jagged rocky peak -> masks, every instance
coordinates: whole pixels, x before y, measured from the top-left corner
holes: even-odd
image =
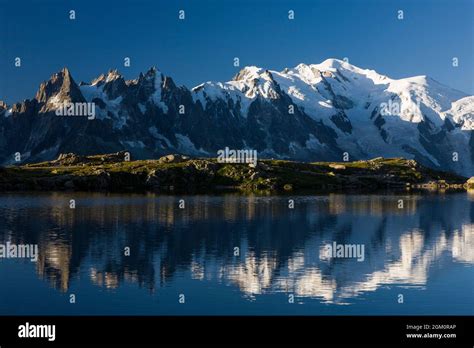
[[[0,100],[0,111],[7,109],[8,106],[7,105],[5,102]]]
[[[30,114],[34,113],[36,109],[37,103],[36,99],[31,100],[27,99],[22,102],[13,104],[12,109],[12,113],[16,114],[17,113],[26,114]]]
[[[117,69],[110,69],[107,74],[102,74],[91,82],[91,85],[98,88],[102,88],[105,93],[110,100],[116,99],[117,97],[122,96],[126,93],[128,87],[132,81],[125,81],[124,77],[121,75]]]
[[[153,66],[149,68],[145,75],[148,76],[155,76],[159,73],[160,73],[159,69],[158,69],[154,66]]]
[[[83,102],[84,98],[82,95],[78,86],[72,77],[70,72],[67,68],[63,68],[60,72],[53,74],[49,80],[41,84],[35,98],[39,102],[57,104],[74,101]]]
[[[106,74],[102,74],[91,82],[91,85],[96,86],[100,86],[106,83],[121,79],[123,80],[123,76],[119,73],[117,69],[112,69]]]
[[[106,75],[104,74],[102,74],[96,78],[95,79],[91,81],[91,85],[94,86],[98,86],[102,85],[105,81],[106,79]]]
[[[155,80],[157,77],[162,78],[160,71],[155,67],[151,67],[150,69],[143,74],[144,73],[140,72],[138,79],[131,81],[135,83],[133,84],[144,85],[154,85]]]
[[[115,80],[123,78],[121,74],[119,73],[117,69],[110,69],[108,73],[106,78],[106,82],[110,82]]]
[[[106,94],[110,100],[116,99],[117,97],[121,96],[125,93],[127,89],[127,85],[122,75],[118,71],[117,69],[113,69],[108,71],[107,75],[101,75],[102,77],[101,81],[98,82],[97,86],[103,85],[103,89]]]
[[[134,84],[147,84],[154,83],[154,82],[157,77],[161,77],[161,72],[154,66],[149,69],[143,74],[141,71],[137,79],[130,81]]]
[[[155,67],[151,67],[144,75],[141,71],[138,78],[127,82],[127,85],[133,86],[136,96],[140,102],[144,102],[148,100],[157,90],[161,89],[164,81],[164,77],[159,70]]]
[[[160,85],[165,89],[174,89],[176,86],[172,78],[168,76],[163,75],[159,69],[154,66],[153,66],[143,75],[143,79],[147,80],[151,80],[155,81],[155,86]]]
[[[176,86],[172,78],[167,76],[166,75],[163,79],[163,89],[172,90],[176,88]]]

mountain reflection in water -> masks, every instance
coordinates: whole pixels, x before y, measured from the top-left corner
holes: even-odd
[[[51,193],[47,194],[4,194],[0,196],[0,242],[39,244],[39,256],[37,264],[18,261],[24,267],[36,267],[36,274],[59,293],[69,293],[72,282],[85,283],[112,293],[127,284],[145,288],[152,295],[167,287],[172,287],[176,278],[210,285],[209,302],[213,301],[212,291],[218,291],[216,286],[232,288],[237,292],[236,301],[254,301],[260,296],[294,294],[298,304],[312,299],[321,304],[348,305],[364,294],[396,286],[425,290],[431,276],[454,265],[461,265],[472,274],[474,259],[474,197],[467,194],[433,195],[353,195],[333,194],[321,196],[242,196],[234,194],[215,196],[178,196]],[[322,247],[334,241],[340,244],[364,244],[366,257],[363,262],[345,258],[328,259],[319,254]],[[70,198],[76,199],[76,209],[69,209]],[[469,277],[464,282],[472,291],[474,284]],[[295,199],[295,209],[288,208],[288,199]],[[179,199],[185,199],[185,209],[179,209]],[[398,207],[398,199],[404,199],[404,209]],[[130,257],[124,254],[124,247],[130,247]],[[0,260],[0,270],[10,264]],[[468,312],[473,311],[472,302],[466,304]],[[237,246],[240,255],[233,255]]]

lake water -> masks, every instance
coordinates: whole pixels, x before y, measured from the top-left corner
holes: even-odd
[[[190,315],[315,315],[474,314],[474,197],[467,193],[436,195],[352,195],[335,194],[316,196],[245,196],[234,194],[211,196],[180,196],[56,193],[34,194],[0,194],[0,244],[38,244],[38,262],[16,258],[0,258],[0,315]],[[363,261],[353,257],[328,257],[327,246],[337,244],[364,246]],[[75,209],[69,209],[70,199],[75,199]],[[289,199],[294,199],[294,209],[289,209]],[[184,199],[184,209],[180,209],[180,199]],[[74,294],[76,303],[69,303]]]

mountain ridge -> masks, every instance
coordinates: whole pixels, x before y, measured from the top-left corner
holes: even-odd
[[[0,163],[11,165],[14,153],[22,153],[22,162],[28,162],[54,159],[59,153],[76,152],[83,155],[128,150],[137,158],[154,158],[171,152],[212,157],[218,150],[228,146],[235,149],[250,148],[258,150],[260,157],[290,159],[309,161],[322,160],[340,161],[347,152],[350,160],[367,159],[380,156],[410,158],[432,168],[452,171],[467,176],[474,174],[474,141],[472,137],[474,126],[474,97],[446,86],[429,77],[419,76],[395,80],[368,69],[362,69],[338,59],[328,59],[319,64],[301,64],[279,72],[252,66],[242,68],[229,82],[206,82],[190,89],[175,84],[173,80],[154,67],[132,80],[126,80],[116,69],[101,75],[90,82],[77,84],[66,67],[41,84],[35,98],[8,106],[0,102]],[[64,102],[96,104],[97,118],[90,122],[77,118],[71,119],[55,117],[54,112]],[[385,114],[383,105],[397,110],[399,114]]]

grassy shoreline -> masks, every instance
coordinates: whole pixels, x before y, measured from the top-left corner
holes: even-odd
[[[119,192],[123,191],[184,192],[203,192],[229,190],[248,192],[305,192],[314,193],[350,191],[355,192],[369,192],[379,190],[403,190],[421,188],[429,183],[436,185],[440,184],[462,188],[467,178],[455,174],[438,171],[422,166],[414,161],[401,158],[378,158],[365,161],[343,162],[315,162],[311,163],[280,160],[260,160],[254,168],[246,164],[220,163],[214,158],[190,158],[179,155],[168,155],[156,160],[125,161],[122,153],[105,155],[78,156],[73,154],[61,155],[57,160],[45,162],[0,168],[0,191],[102,191]]]

